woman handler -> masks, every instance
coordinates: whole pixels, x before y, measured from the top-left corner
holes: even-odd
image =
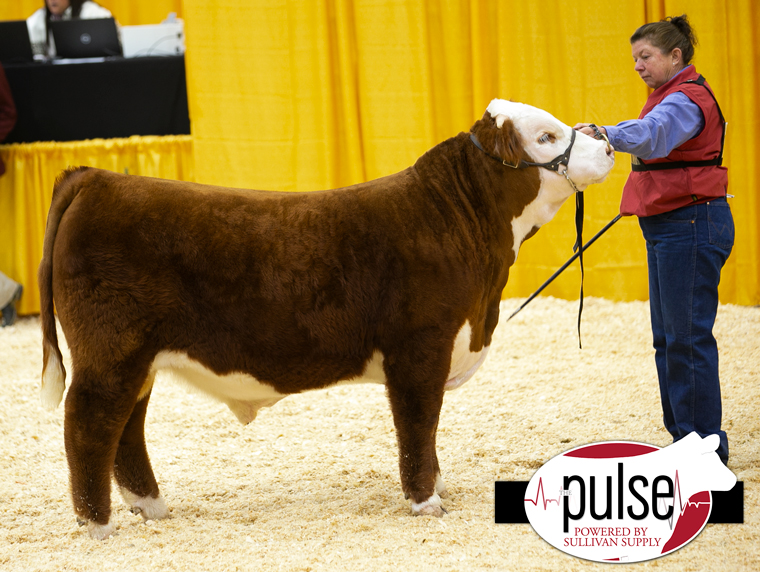
[[[638,119],[604,127],[584,123],[576,124],[575,129],[600,139],[605,134],[615,149],[632,155],[632,171],[623,190],[621,215],[637,215],[647,246],[650,305],[653,341],[665,426],[676,441],[693,431],[703,436],[718,434],[720,438],[719,457],[727,464],[729,451],[726,433],[721,430],[721,404],[717,344],[712,332],[718,305],[718,286],[722,268],[731,251],[734,240],[734,226],[731,211],[726,199],[728,180],[726,168],[721,166],[724,139],[725,121],[711,89],[691,63],[697,39],[685,15],[643,25],[630,38],[636,71],[652,91]]]

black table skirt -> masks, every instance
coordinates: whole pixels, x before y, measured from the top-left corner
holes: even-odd
[[[168,56],[124,59],[120,58],[94,63],[57,64],[41,63],[5,66],[5,72],[16,104],[18,116],[17,123],[4,143],[82,140],[96,138],[112,138],[136,135],[170,135],[191,133],[188,112],[184,56]]]

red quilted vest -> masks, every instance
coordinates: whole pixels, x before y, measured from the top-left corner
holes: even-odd
[[[698,166],[676,166],[685,163],[714,160],[722,156],[724,122],[718,105],[712,95],[708,84],[701,79],[702,85],[696,82],[701,78],[693,66],[689,67],[657,89],[650,95],[639,117],[643,118],[670,93],[682,92],[702,110],[706,125],[699,134],[672,151],[667,157],[644,161],[634,157],[632,169],[623,191],[620,209],[622,215],[649,216],[671,211],[680,207],[726,195],[728,183],[727,168],[718,165]],[[651,171],[653,165],[669,165],[666,169],[656,166]]]

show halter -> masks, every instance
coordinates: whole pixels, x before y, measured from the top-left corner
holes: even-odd
[[[577,187],[567,174],[567,170],[570,154],[575,141],[576,133],[572,130],[570,143],[564,152],[556,157],[551,162],[541,163],[529,162],[522,159],[514,165],[501,158],[491,154],[486,151],[481,144],[474,133],[470,133],[470,138],[477,148],[491,158],[501,163],[506,166],[516,169],[522,169],[530,167],[542,167],[557,173],[559,173],[559,166],[562,165],[566,168],[563,173],[573,188],[575,192],[579,192]]]

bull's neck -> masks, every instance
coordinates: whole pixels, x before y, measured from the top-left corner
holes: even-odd
[[[415,168],[428,192],[450,206],[452,215],[480,236],[479,245],[489,251],[490,256],[504,261],[508,266],[514,263],[516,249],[515,241],[521,242],[526,236],[514,236],[513,223],[537,197],[540,185],[540,177],[536,169],[513,169],[493,160],[475,146],[470,139],[468,133],[461,133],[430,150],[417,161]],[[536,213],[542,220],[545,213]]]

